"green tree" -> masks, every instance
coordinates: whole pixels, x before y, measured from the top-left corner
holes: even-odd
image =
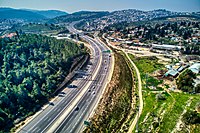
[[[40,98],[41,98],[42,95],[41,90],[37,82],[35,81],[34,80],[32,92],[31,91],[32,98],[33,96],[37,103],[38,103]]]
[[[13,123],[17,118],[20,119],[26,116],[31,112],[37,111],[38,107],[42,106],[51,95],[51,93],[55,91],[57,86],[64,80],[61,75],[67,76],[71,66],[74,58],[85,53],[84,49],[82,49],[77,45],[73,43],[66,40],[58,40],[54,38],[49,37],[40,35],[26,34],[19,34],[19,38],[10,38],[12,39],[4,38],[0,38],[0,60],[2,60],[0,63],[1,70],[0,73],[0,132],[9,132],[8,130],[13,124]]]
[[[182,119],[184,123],[189,124],[199,124],[200,122],[200,117],[196,111],[193,111],[189,110],[183,115]]]
[[[185,92],[190,92],[190,93],[194,91],[194,85],[193,87],[194,80],[196,77],[196,75],[190,70],[188,69],[185,71],[180,75],[179,76],[176,81],[177,87],[179,89]]]
[[[198,84],[195,88],[195,92],[198,93],[200,93],[200,84]]]
[[[27,77],[23,79],[22,84],[24,84],[26,88],[30,91],[31,91],[33,87],[33,82],[32,84],[33,78],[31,77]]]

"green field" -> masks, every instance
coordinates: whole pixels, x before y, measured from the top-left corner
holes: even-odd
[[[162,80],[158,80],[157,78],[150,76],[154,71],[158,70],[163,69],[164,65],[159,63],[158,64],[158,59],[155,57],[148,57],[136,58],[131,54],[129,54],[130,58],[131,58],[138,68],[141,74],[141,78],[143,83],[143,89],[148,90],[149,90],[149,87],[152,86],[156,87],[156,90],[164,90],[161,88],[157,86],[163,83],[163,81]]]
[[[186,110],[190,109],[194,110],[197,103],[200,102],[200,97],[197,95],[193,95],[185,93],[165,92],[157,92],[153,91],[148,88],[149,85],[158,86],[156,85],[162,84],[163,81],[150,76],[146,79],[145,75],[150,75],[151,73],[164,67],[163,65],[158,63],[158,59],[154,57],[147,57],[137,58],[130,54],[129,55],[134,62],[138,68],[141,74],[143,85],[143,94],[144,106],[142,114],[139,120],[139,131],[142,132],[156,132],[167,133],[171,132],[175,129],[176,125],[180,118],[180,117],[184,110]],[[189,130],[195,133],[200,132],[200,125],[191,125]],[[159,95],[159,93],[162,93],[162,96],[166,99],[162,100],[157,99],[157,95]],[[157,86],[157,90],[164,90],[164,88],[158,88]],[[185,132],[186,128],[184,128],[184,130],[179,132]],[[187,103],[189,105],[186,107]],[[146,80],[147,82],[147,87],[146,84]],[[168,88],[167,86],[164,87]]]

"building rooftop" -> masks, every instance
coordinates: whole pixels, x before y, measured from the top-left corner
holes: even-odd
[[[165,76],[170,76],[168,75],[173,76],[174,76],[178,75],[178,71],[173,69],[170,70],[165,73]]]
[[[152,44],[152,47],[155,48],[159,48],[172,49],[181,49],[181,46],[171,45],[165,45],[167,44],[162,45],[156,44]]]
[[[195,63],[187,69],[191,70],[193,73],[199,73],[200,71],[200,63]]]
[[[180,72],[184,69],[181,65],[177,70],[179,71],[177,72]]]

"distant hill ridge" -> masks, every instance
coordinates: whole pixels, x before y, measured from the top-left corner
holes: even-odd
[[[54,18],[49,21],[49,23],[54,23],[65,22],[69,22],[78,21],[84,19],[95,19],[100,18],[109,14],[109,12],[107,11],[78,11],[80,12],[75,12],[71,14],[61,16]]]
[[[176,12],[172,12],[165,9],[158,9],[150,11],[144,11],[136,9],[126,9],[124,10],[118,10],[110,12],[106,11],[81,11],[75,12],[71,14],[61,16],[53,18],[48,22],[57,23],[67,22],[78,21],[83,19],[87,20],[89,19],[91,20],[98,19],[98,20],[102,18],[104,19],[105,17],[109,18],[108,17],[116,19],[118,21],[123,18],[125,18],[129,19],[133,16],[135,15],[138,16],[138,14],[143,14],[141,15],[152,13],[152,14],[166,16],[166,14],[173,14]]]
[[[15,19],[32,20],[39,20],[53,18],[64,15],[67,15],[67,13],[62,11],[56,10],[38,10],[24,9],[20,9],[6,8],[2,8],[4,7],[0,8],[0,19]]]
[[[44,16],[48,18],[53,18],[65,15],[67,15],[69,14],[63,11],[57,10],[38,10],[24,9],[25,10],[37,13]]]
[[[119,10],[110,12],[106,11],[83,11],[75,12],[71,14],[69,14],[65,12],[57,10],[42,10],[22,9],[16,9],[4,7],[0,8],[0,19],[19,19],[32,21],[43,20],[48,20],[44,22],[55,23],[61,23],[77,21],[82,20],[95,20],[95,22],[107,19],[110,21],[111,20],[115,21],[110,23],[122,22],[123,21],[129,22],[134,21],[138,21],[139,18],[143,20],[144,19],[152,19],[162,17],[172,16],[181,15],[193,15],[197,17],[199,17],[200,16],[199,12],[191,13],[174,12],[166,10],[167,9],[160,9],[149,11],[145,11],[134,9]]]

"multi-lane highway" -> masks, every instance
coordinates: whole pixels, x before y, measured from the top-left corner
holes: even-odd
[[[80,109],[72,111],[70,115],[68,115],[60,125],[55,131],[55,132],[60,133],[60,132],[75,133],[82,131],[82,130],[84,127],[83,122],[88,119],[92,112],[98,102],[98,101],[107,82],[108,75],[110,67],[110,57],[108,53],[104,53],[100,56],[102,56],[102,63],[99,72],[94,79],[94,83],[93,81],[89,88],[88,93],[86,93],[78,103],[77,106]],[[97,46],[99,47],[101,52],[107,50],[107,48],[106,47],[95,40],[91,38],[84,36],[82,36],[84,39],[92,45],[94,45],[93,47],[97,47],[95,45],[99,45]],[[96,59],[100,57],[96,57]]]
[[[51,104],[42,110],[29,122],[25,126],[18,131],[21,133],[32,133],[55,132],[61,132],[74,133],[81,132],[84,128],[84,121],[89,119],[90,116],[93,112],[100,98],[107,83],[111,65],[111,58],[109,53],[102,52],[109,49],[101,43],[87,36],[80,34],[80,36],[84,39],[91,45],[91,49],[92,57],[89,64],[85,70],[83,70],[81,74],[78,75],[71,84],[77,86],[74,88],[68,87],[63,90],[51,103]],[[80,33],[73,28],[73,24],[69,26],[69,31],[76,33]]]

